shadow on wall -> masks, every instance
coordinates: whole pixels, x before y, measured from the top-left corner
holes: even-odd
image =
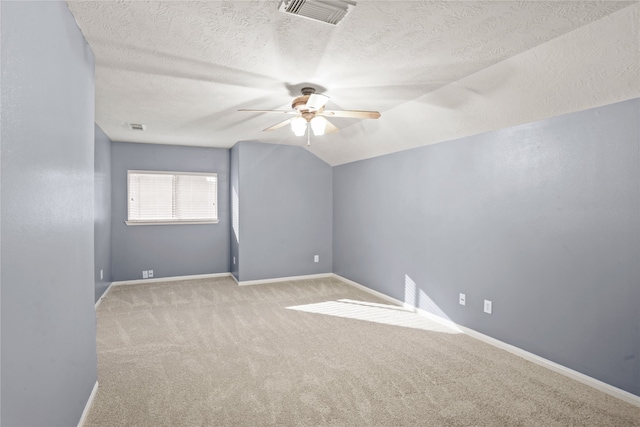
[[[405,289],[404,306],[377,303],[347,299],[287,307],[287,309],[311,313],[327,315],[351,319],[367,321],[376,323],[450,334],[463,333],[455,324],[423,290],[419,289],[414,280],[409,276],[405,274]]]
[[[420,310],[439,316],[449,321],[452,321],[439,306],[421,289],[419,289],[414,280],[409,276],[405,274],[405,287],[404,302],[406,306]]]

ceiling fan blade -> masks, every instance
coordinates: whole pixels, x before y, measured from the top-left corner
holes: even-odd
[[[325,110],[318,114],[324,116],[337,117],[350,118],[373,119],[377,119],[382,115],[376,111],[369,111],[349,110],[339,111],[329,110]]]
[[[317,111],[321,110],[328,101],[329,97],[325,95],[313,93],[311,94],[306,102],[306,108],[310,111]]]
[[[294,114],[298,114],[298,112],[297,111],[289,110],[264,110],[244,109],[240,109],[237,111],[241,112],[245,112],[264,113],[275,113]]]
[[[329,121],[327,120],[323,117],[318,117],[321,119],[325,121],[326,122],[325,127],[325,134],[330,134],[339,132],[339,128]]]
[[[285,120],[274,125],[270,127],[263,130],[264,131],[272,131],[278,129],[287,125],[291,123],[295,118],[290,118],[286,120]]]

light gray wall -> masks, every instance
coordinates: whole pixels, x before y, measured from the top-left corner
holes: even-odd
[[[116,281],[142,279],[142,270],[154,270],[154,278],[229,272],[230,234],[229,203],[229,149],[112,142],[112,171],[112,279]],[[125,222],[127,218],[127,170],[147,170],[193,172],[216,172],[218,179],[218,201],[219,223],[213,224],[151,225],[139,226],[127,226]]]
[[[332,272],[332,168],[303,148],[290,146],[248,142],[237,143],[239,165],[240,240],[239,251],[239,280],[244,281],[325,273]],[[314,263],[314,256],[318,254],[320,262]]]
[[[96,325],[94,306],[94,219],[94,58],[65,2],[0,2],[2,43],[1,82],[1,276],[1,410],[0,423],[4,426],[71,426],[77,424],[97,378]]]
[[[336,167],[334,171],[334,272],[357,282],[625,390],[640,396],[640,206],[639,129],[640,101],[636,99],[609,106]],[[483,299],[493,300],[493,315],[483,314]],[[458,305],[458,293],[466,293],[467,306]]]
[[[239,146],[237,143],[230,151],[230,211],[231,223],[230,252],[230,263],[229,270],[238,281],[239,279]]]
[[[95,249],[94,262],[95,300],[97,301],[111,283],[111,142],[107,135],[96,124],[95,131],[94,176],[95,205],[94,210],[94,245]],[[99,277],[102,269],[103,277]]]

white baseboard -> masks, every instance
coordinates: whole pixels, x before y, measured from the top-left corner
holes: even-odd
[[[441,317],[369,288],[358,283],[333,273],[333,277],[370,294],[400,306],[411,309],[421,315],[462,332],[467,335],[509,352],[522,358],[582,383],[635,406],[640,407],[640,397],[591,377],[514,346],[501,341]]]
[[[382,293],[369,288],[362,285],[356,282],[333,273],[331,276],[343,282],[359,289],[389,302],[404,307],[405,303],[399,300]]]
[[[570,378],[624,401],[635,406],[640,407],[640,397],[601,381],[587,375],[564,366],[522,349],[496,339],[466,327],[459,325],[457,326],[461,331],[470,336],[521,357],[527,360]]]
[[[99,306],[100,302],[107,294],[113,286],[133,285],[140,284],[166,282],[185,280],[226,277],[230,277],[240,286],[254,285],[274,283],[295,280],[303,280],[321,278],[333,277],[334,273],[326,273],[298,276],[283,277],[277,278],[252,280],[248,281],[238,281],[236,277],[230,272],[223,273],[207,274],[198,275],[180,276],[145,279],[139,279],[123,281],[113,281],[96,304],[96,308]]]
[[[231,275],[231,273],[216,273],[212,274],[195,275],[185,276],[179,276],[160,278],[143,279],[124,281],[116,281],[111,283],[95,304],[95,309],[97,310],[103,300],[107,298],[107,296],[111,289],[115,286],[131,285],[149,283],[157,283],[181,280],[198,279],[208,278],[227,277]]]
[[[95,303],[95,309],[97,310],[103,300],[104,299],[108,296],[107,295],[111,289],[113,284],[113,282],[110,283],[110,284],[100,297]]]
[[[323,273],[317,274],[300,276],[296,276],[277,278],[268,279],[264,279],[245,281],[236,281],[239,286],[255,285],[264,284],[274,283],[287,281],[298,280],[302,280],[322,278],[333,277],[333,273]]]
[[[82,414],[78,423],[78,427],[83,427],[93,402],[98,390],[98,385],[99,387],[98,381],[96,381],[93,388],[91,393],[88,399]]]
[[[231,274],[228,272],[223,273],[204,274],[198,275],[178,276],[157,278],[141,279],[130,280],[122,281],[118,281],[112,282],[112,286],[131,285],[136,284],[155,283],[185,280],[201,279],[210,278],[227,277]]]

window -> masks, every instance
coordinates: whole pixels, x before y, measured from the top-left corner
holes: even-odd
[[[169,224],[184,223],[218,223],[217,194],[217,175],[210,173],[192,173],[149,171],[139,171],[129,170],[128,175],[128,216],[127,225]]]

